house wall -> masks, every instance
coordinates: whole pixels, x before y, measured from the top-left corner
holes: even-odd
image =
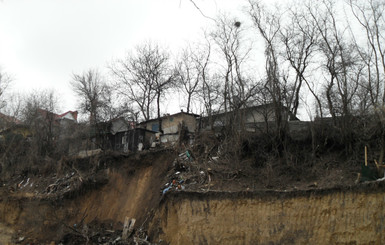
[[[31,129],[25,128],[16,128],[12,130],[12,133],[17,134],[19,134],[23,136],[24,137],[28,137],[32,135],[31,131],[29,130]]]
[[[195,132],[196,128],[196,120],[194,116],[186,114],[180,113],[182,114],[172,115],[162,118],[162,127],[164,134],[173,134],[178,133],[178,128],[179,124],[183,121],[187,127],[190,133],[191,132]],[[145,129],[153,131],[158,131],[159,129],[158,120],[153,120],[155,121],[148,122]]]
[[[145,131],[144,136],[144,146],[145,148],[149,148],[155,140],[155,134],[151,132],[147,131]]]
[[[71,113],[68,113],[63,116],[61,117],[63,118],[75,121],[75,119]]]
[[[163,119],[162,124],[164,134],[170,134],[177,133],[179,124],[183,121],[185,125],[188,128],[189,132],[195,132],[196,128],[196,120],[194,116],[185,114],[179,114],[177,115],[168,117]]]
[[[254,132],[256,128],[262,128],[266,126],[265,122],[272,124],[276,120],[275,115],[274,107],[270,105],[268,106],[262,106],[251,108],[246,109],[242,109],[239,111],[241,114],[241,119],[245,119],[243,121],[248,131]],[[213,124],[214,128],[220,128],[225,126],[230,118],[234,118],[236,114],[232,114],[233,112],[229,112],[225,114],[225,113],[213,115]],[[201,129],[206,130],[210,130],[209,119],[210,118],[206,117],[201,119]],[[285,113],[287,112],[282,112]],[[231,122],[234,123],[236,122]]]
[[[151,144],[155,137],[154,138],[154,133],[145,130],[145,129],[135,128],[137,129],[133,129],[123,132],[119,132],[114,135],[110,134],[109,136],[111,144],[112,149],[118,151],[125,152],[132,151],[134,152],[138,150],[138,147],[141,142],[143,147],[144,148],[148,148],[152,145]]]
[[[159,127],[157,119],[156,121],[147,122],[146,125],[145,129],[152,131],[158,131]]]
[[[179,138],[179,135],[177,134],[170,134],[168,135],[162,135],[161,138],[161,143],[168,143],[177,142]]]
[[[256,123],[261,123],[266,121],[271,122],[275,120],[274,117],[274,111],[270,108],[254,108],[252,109],[246,110],[242,110],[243,115],[241,115],[245,120],[244,122],[247,124],[252,125]],[[224,114],[216,115],[213,116],[213,126],[216,127],[224,127],[226,124],[226,118],[227,120],[229,119],[225,117],[230,117],[231,113],[230,111],[228,114]],[[205,129],[209,129],[210,127],[208,118],[207,117],[200,120],[202,120],[202,128]],[[255,127],[254,125],[253,128]]]
[[[270,108],[265,108],[261,109],[255,109],[247,111],[245,116],[246,120],[246,123],[262,122],[269,121],[274,121],[274,111]]]
[[[116,120],[111,123],[111,131],[113,134],[119,132],[124,132],[128,130],[129,128],[127,124],[124,120]]]

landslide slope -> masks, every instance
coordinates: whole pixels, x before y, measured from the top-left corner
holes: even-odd
[[[30,178],[36,188],[14,190],[12,183],[2,188],[2,198],[0,202],[0,224],[6,225],[7,229],[12,228],[14,235],[14,243],[18,238],[23,238],[23,242],[48,243],[52,241],[59,241],[69,234],[79,237],[91,236],[94,231],[90,229],[92,223],[102,224],[107,230],[117,230],[117,235],[122,230],[125,217],[136,218],[135,228],[143,227],[159,204],[161,196],[161,189],[168,170],[176,154],[171,151],[165,151],[151,152],[126,156],[93,158],[88,160],[82,159],[75,164],[67,167],[65,171],[49,181],[56,183],[76,169],[82,177],[81,185],[76,185],[76,189],[64,192],[60,189],[47,193],[46,186],[53,186],[46,180],[37,183],[39,178]],[[87,225],[89,230],[85,235],[83,226]],[[73,181],[65,184],[70,190]],[[86,171],[97,172],[88,174],[93,178],[87,176]],[[98,164],[97,168],[91,167]],[[68,245],[75,241],[69,241]]]

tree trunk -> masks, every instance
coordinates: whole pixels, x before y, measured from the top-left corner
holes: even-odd
[[[190,92],[188,95],[187,108],[187,113],[191,112],[190,111],[191,96]]]
[[[157,117],[158,115],[159,132],[163,134],[162,126],[162,122],[160,112],[160,99],[161,93],[159,90],[157,93]]]

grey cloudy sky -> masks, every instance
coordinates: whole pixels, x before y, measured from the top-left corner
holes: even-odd
[[[60,97],[61,111],[76,109],[76,100],[70,88],[69,83],[72,73],[80,73],[90,68],[105,69],[107,63],[114,58],[121,57],[129,50],[146,40],[153,40],[167,47],[171,50],[176,50],[185,45],[187,41],[195,41],[201,34],[201,29],[211,24],[211,20],[202,16],[189,0],[21,0],[1,0],[0,5],[0,68],[14,77],[12,91],[27,92],[42,89],[54,89]],[[241,13],[241,7],[246,2],[242,0],[194,0],[205,14],[214,18],[218,11],[230,12],[235,16]]]

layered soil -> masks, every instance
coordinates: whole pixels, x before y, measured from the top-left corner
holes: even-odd
[[[153,220],[153,241],[165,241],[161,244],[318,244],[382,244],[385,239],[385,211],[384,182],[378,182],[367,185],[362,185],[349,188],[338,188],[326,190],[316,190],[284,192],[270,191],[225,193],[219,192],[171,194],[161,206]]]
[[[57,244],[96,244],[112,242],[116,244],[142,243],[175,244],[347,244],[379,244],[385,238],[382,232],[384,228],[385,212],[382,182],[375,181],[370,184],[356,184],[357,174],[360,170],[360,165],[355,163],[337,163],[333,157],[309,164],[303,171],[300,165],[283,165],[278,162],[271,162],[262,166],[256,166],[255,161],[248,159],[230,165],[226,158],[214,157],[201,161],[199,156],[180,150],[166,149],[127,155],[107,154],[92,158],[63,160],[58,167],[58,171],[47,176],[21,175],[15,176],[1,187],[0,216],[0,244]],[[134,231],[126,242],[121,239],[125,217],[136,220]]]
[[[64,187],[64,190],[58,189],[54,192],[44,194],[46,187],[34,181],[35,189],[30,188],[14,190],[13,185],[2,187],[3,197],[0,203],[0,224],[8,226],[7,237],[13,235],[13,242],[17,242],[18,239],[23,238],[21,244],[36,243],[48,243],[60,241],[66,234],[71,233],[77,236],[91,236],[92,231],[87,234],[83,234],[83,227],[92,223],[104,224],[106,230],[120,230],[120,236],[123,227],[123,223],[126,217],[136,218],[136,229],[142,228],[160,202],[162,186],[170,165],[169,159],[174,159],[174,153],[165,151],[126,156],[121,156],[103,162],[104,166],[94,173],[100,177],[91,181],[85,178],[86,174],[80,174],[83,176],[82,185],[74,185],[74,189]],[[74,243],[70,241],[66,244]]]

